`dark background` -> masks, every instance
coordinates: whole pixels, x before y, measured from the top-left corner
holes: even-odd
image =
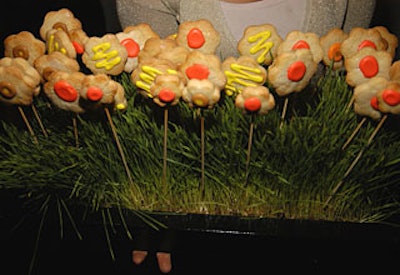
[[[353,272],[357,275],[367,271],[382,274],[394,274],[400,260],[400,238],[399,231],[393,231],[391,227],[365,227],[360,234],[344,231],[342,235],[333,234],[329,238],[330,226],[322,226],[319,230],[298,232],[302,227],[293,227],[291,234],[261,233],[237,229],[235,224],[226,224],[225,230],[207,231],[180,226],[168,232],[150,232],[147,237],[150,256],[141,266],[135,266],[131,260],[131,250],[147,239],[139,237],[146,231],[140,226],[129,224],[134,240],[129,239],[120,221],[116,220],[114,227],[108,226],[106,231],[102,224],[102,217],[97,212],[89,223],[80,223],[80,218],[76,220],[78,228],[84,239],[80,240],[68,219],[64,217],[63,232],[60,228],[55,205],[47,214],[38,243],[37,238],[41,220],[38,209],[33,206],[24,205],[24,200],[19,198],[19,194],[8,191],[0,190],[0,274],[27,275],[33,258],[32,274],[159,274],[154,254],[156,249],[173,250],[173,270],[171,274],[195,274],[223,272],[249,273],[304,272],[311,274],[320,274]],[[2,3],[3,14],[0,18],[0,32],[2,41],[8,35],[24,30],[28,30],[37,35],[44,16],[49,11],[67,7],[81,20],[84,29],[89,36],[101,36],[107,32],[116,32],[121,30],[117,19],[113,0],[93,1],[29,0],[31,1],[7,1]],[[379,1],[371,26],[384,25],[393,33],[400,36],[400,23],[398,13],[400,9],[400,1]],[[115,260],[111,256],[106,232],[108,232]],[[81,211],[76,211],[78,218]]]

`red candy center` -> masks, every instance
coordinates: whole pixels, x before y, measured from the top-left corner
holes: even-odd
[[[376,96],[372,98],[371,97],[370,104],[374,109],[379,111],[378,100],[378,99]]]
[[[103,92],[100,88],[93,86],[91,87],[89,87],[87,91],[87,98],[92,101],[99,101],[103,96]]]
[[[304,40],[300,40],[298,41],[293,45],[292,50],[301,49],[310,49],[310,48],[309,44],[305,41]]]
[[[400,102],[400,92],[395,90],[385,90],[382,95],[382,98],[385,103],[391,106],[395,106],[399,104]]]
[[[287,68],[287,76],[289,80],[294,81],[296,82],[301,80],[304,76],[306,72],[306,68],[305,64],[301,61],[296,61],[298,62],[295,62]]]
[[[188,78],[191,79],[200,79],[198,80],[207,79],[208,77],[210,72],[208,67],[204,65],[200,64],[193,64],[193,65],[187,68],[185,72]]]
[[[261,102],[259,98],[255,97],[250,97],[252,98],[247,98],[244,103],[244,108],[249,112],[256,112],[260,110],[261,108]]]
[[[77,54],[83,54],[84,50],[84,46],[81,44],[75,41],[72,41],[72,44]]]
[[[203,46],[205,42],[205,38],[201,30],[197,28],[192,28],[187,35],[187,42],[189,47],[194,49],[198,49],[202,47]]]
[[[137,57],[140,51],[140,47],[138,43],[132,39],[131,38],[127,38],[123,40],[119,43],[122,45],[126,48],[128,55],[128,57],[132,58]]]
[[[359,67],[361,71],[366,78],[370,78],[375,76],[378,74],[379,70],[379,66],[378,62],[374,56],[366,56],[360,60]]]
[[[175,92],[169,89],[166,88],[161,90],[160,91],[158,95],[159,99],[163,102],[168,103],[172,102],[175,98]]]
[[[369,40],[365,40],[361,42],[358,47],[358,50],[362,50],[360,49],[367,47],[371,47],[375,49],[376,49],[376,47],[375,43]]]
[[[54,90],[56,95],[61,99],[67,102],[71,102],[75,101],[78,97],[78,93],[73,86],[66,81],[64,80],[60,80],[54,84]]]

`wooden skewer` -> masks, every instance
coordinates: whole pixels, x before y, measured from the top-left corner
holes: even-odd
[[[77,115],[75,112],[74,115],[72,119],[74,132],[75,142],[76,149],[77,147],[78,149],[80,145],[79,142],[79,136],[77,124]]]
[[[124,167],[130,183],[131,184],[133,185],[133,180],[127,163],[125,155],[119,140],[116,129],[112,120],[109,109],[105,107],[104,109],[112,131],[115,141],[121,157]]]
[[[33,141],[36,145],[37,144],[39,143],[37,138],[33,130],[33,129],[30,124],[28,119],[27,118],[23,109],[21,106],[18,106],[18,109],[24,122],[27,127],[29,132],[33,139]]]
[[[42,131],[42,132],[47,139],[48,135],[48,134],[44,126],[42,121],[36,108],[32,103],[31,107],[35,117],[38,122],[40,127]]]
[[[162,182],[164,190],[165,192],[166,188],[166,184],[167,170],[167,143],[168,137],[167,139],[168,131],[168,108],[165,108],[164,111],[164,134],[163,153],[163,169]]]
[[[205,190],[205,138],[204,131],[205,133],[204,124],[204,118],[201,114],[200,118],[201,128],[201,174],[200,191],[202,196],[204,196]]]
[[[359,123],[356,128],[344,144],[343,143],[342,150],[343,150],[347,147],[349,143],[353,140],[355,136],[361,128],[364,123],[366,122],[367,118],[365,117],[363,117],[361,121]]]
[[[284,102],[283,111],[282,109],[281,119],[280,128],[282,128],[284,124],[285,117],[287,112],[288,104],[289,100],[288,97],[286,97]]]
[[[250,125],[249,134],[249,136],[247,152],[246,168],[245,177],[245,185],[247,185],[247,183],[249,175],[249,169],[251,157],[251,153],[252,143],[254,132],[254,122],[253,119]]]
[[[340,181],[336,184],[331,193],[328,197],[324,204],[323,208],[326,208],[333,197],[344,183],[344,181],[351,172],[359,160],[366,149],[372,142],[373,138],[375,137],[379,130],[380,129],[387,118],[387,115],[384,115],[375,129],[368,140],[366,145],[358,154],[346,171],[344,175]]]

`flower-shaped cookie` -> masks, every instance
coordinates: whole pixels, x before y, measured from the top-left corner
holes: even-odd
[[[57,107],[64,110],[69,111],[76,113],[82,113],[86,111],[80,104],[80,95],[85,78],[85,74],[78,72],[74,72],[70,73],[61,71],[58,71],[51,74],[47,82],[43,86],[44,92],[53,104]]]
[[[56,71],[61,71],[72,72],[80,70],[80,66],[77,60],[68,57],[60,52],[56,51],[49,54],[43,55],[36,59],[33,65],[36,70],[38,71],[41,76],[43,83],[47,81],[50,74]]]
[[[391,81],[393,82],[388,82],[388,83],[385,88],[379,91],[377,95],[378,105],[379,110],[383,113],[388,113],[396,115],[400,115],[400,83]]]
[[[396,60],[398,61],[393,62],[389,70],[389,76],[390,80],[395,81],[400,81],[400,60]]]
[[[60,10],[47,12],[45,16],[42,24],[39,31],[40,35],[43,40],[47,40],[47,32],[53,29],[57,30],[62,29],[68,34],[73,30],[78,29],[82,29],[82,25],[79,19],[76,18],[72,11],[66,8],[61,8]]]
[[[378,101],[377,96],[378,92],[384,90],[388,83],[388,79],[381,77],[374,77],[355,87],[354,90],[354,105],[353,105],[355,113],[361,116],[366,116],[376,120],[380,119],[383,116],[378,107]]]
[[[130,73],[135,69],[138,63],[138,56],[140,52],[143,48],[146,41],[150,38],[159,38],[159,35],[153,31],[149,24],[144,23],[140,24],[126,27],[122,32],[117,32],[116,36],[122,45],[126,48],[128,55],[125,65],[124,71]]]
[[[99,74],[103,73],[109,75],[119,75],[124,71],[126,62],[128,57],[128,53],[125,47],[121,45],[118,39],[115,34],[108,33],[100,37],[90,37],[85,46],[85,50],[82,56],[82,60],[86,67],[90,69],[93,74]]]
[[[220,43],[220,36],[219,32],[215,29],[211,22],[205,19],[200,19],[198,20],[181,22],[178,28],[177,34],[175,39],[179,45],[184,47],[191,51],[196,50],[200,51],[206,54],[214,54]]]
[[[141,62],[149,58],[153,58],[164,59],[168,60],[178,65],[182,64],[186,59],[187,56],[190,51],[186,48],[182,46],[178,45],[175,39],[167,38],[162,39],[160,38],[149,38],[145,43],[144,47],[140,53],[138,58],[139,62]]]
[[[183,91],[182,98],[191,108],[195,107],[212,109],[218,102],[220,99],[220,89],[214,85],[214,83],[207,79],[194,79],[189,80]]]
[[[147,97],[153,97],[150,93],[150,86],[154,83],[155,79],[158,75],[167,74],[175,74],[184,79],[184,77],[177,69],[177,65],[169,60],[163,59],[154,58],[150,58],[139,63],[136,69],[132,73],[130,77],[132,83],[138,88],[138,92]]]
[[[320,44],[323,51],[323,57],[322,62],[333,70],[338,70],[344,68],[344,58],[340,50],[342,42],[348,37],[348,34],[339,28],[334,28],[329,31],[325,35],[320,37]]]
[[[245,87],[250,86],[255,86],[264,85],[267,79],[267,70],[261,65],[253,58],[249,56],[242,55],[237,58],[229,57],[224,60],[222,64],[222,69],[226,77],[226,84],[224,88],[226,94],[230,96],[234,94],[240,93]]]
[[[182,95],[185,86],[183,80],[175,74],[161,74],[163,75],[158,75],[155,79],[154,83],[151,85],[150,92],[152,98],[155,103],[162,107],[168,105],[172,106],[178,104]]]
[[[82,101],[86,102],[85,109],[94,109],[106,105],[110,105],[114,103],[114,98],[118,88],[116,82],[111,79],[108,75],[104,74],[97,74],[95,75],[86,75],[82,84],[81,90],[79,90],[79,94]]]
[[[73,44],[67,32],[62,29],[52,29],[47,32],[46,41],[46,45],[47,53],[51,53],[57,51],[62,53],[69,57],[69,58],[76,59],[77,55],[77,53]]]
[[[310,80],[317,70],[317,64],[314,60],[314,56],[309,49],[298,49],[298,50],[287,52],[280,54],[268,68],[268,82],[272,85],[279,96],[284,96],[294,92],[299,92],[307,86]]]
[[[356,28],[351,29],[347,38],[342,42],[341,47],[341,52],[345,59],[345,60],[351,57],[355,54],[360,50],[366,47],[370,47],[374,49],[379,51],[386,50],[385,44],[380,33],[377,29],[370,28],[366,29],[358,27],[354,27]]]
[[[21,31],[21,32],[7,36],[4,41],[4,56],[13,58],[20,57],[25,59],[32,65],[35,60],[39,57],[45,54],[46,50],[45,43],[41,40],[37,39],[31,32],[25,31]]]
[[[207,79],[211,81],[218,89],[222,90],[226,83],[226,79],[224,74],[222,70],[222,66],[221,61],[217,55],[213,54],[205,54],[199,51],[191,51],[187,56],[186,61],[178,68],[186,78],[187,80],[194,79]]]
[[[263,115],[266,114],[275,107],[275,100],[273,96],[270,92],[268,88],[264,86],[248,86],[243,89],[241,93],[236,96],[235,101],[235,106],[240,109],[241,109],[243,113]]]
[[[347,71],[346,77],[346,81],[350,86],[354,87],[358,85],[371,78],[379,76],[389,79],[389,73],[391,65],[392,60],[391,56],[388,52],[384,51],[378,51],[371,47],[366,47],[361,49],[355,54],[350,57],[345,59],[345,67]]]
[[[277,55],[281,55],[282,53],[289,52],[294,50],[303,49],[309,49],[313,55],[313,59],[315,63],[319,63],[323,58],[324,53],[320,44],[320,39],[317,34],[310,32],[292,31],[287,34],[285,38],[279,46],[277,50]]]
[[[16,58],[4,57],[0,60],[0,101],[12,105],[29,105],[33,102],[33,98],[39,94],[40,90],[40,75],[27,60],[19,57]]]
[[[389,31],[385,26],[376,26],[371,29],[373,29],[378,30],[383,40],[385,46],[385,50],[389,52],[394,59],[396,51],[396,50],[398,46],[398,39],[396,35],[390,32]]]
[[[276,29],[273,25],[269,24],[264,24],[260,25],[253,25],[249,26],[245,29],[242,37],[239,41],[237,47],[238,52],[242,55],[250,56],[260,64],[270,65],[277,54],[277,50],[279,46],[283,39],[279,35]]]

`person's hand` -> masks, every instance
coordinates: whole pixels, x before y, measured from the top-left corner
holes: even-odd
[[[172,267],[171,258],[171,254],[167,252],[157,252],[156,255],[158,264],[160,271],[164,273],[168,273],[171,271]],[[147,251],[139,250],[133,250],[132,255],[132,259],[134,263],[139,265],[140,264],[144,261],[148,254],[148,252]]]

